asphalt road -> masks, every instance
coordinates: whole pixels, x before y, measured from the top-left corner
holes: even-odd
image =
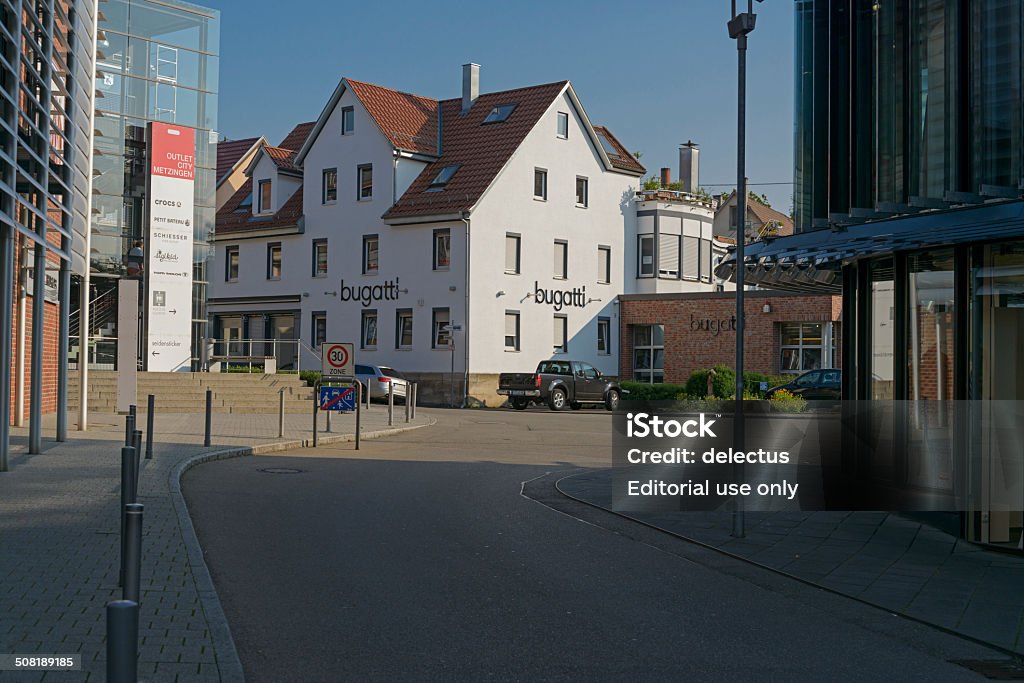
[[[948,659],[1000,657],[977,645],[777,575],[564,498],[554,491],[553,481],[581,466],[606,466],[610,461],[610,416],[597,410],[558,414],[530,411],[433,411],[437,425],[376,441],[366,441],[358,454],[347,444],[287,454],[218,461],[192,469],[185,477],[183,488],[249,681],[534,680],[945,681],[978,679]],[[262,468],[295,468],[300,474],[269,474]]]

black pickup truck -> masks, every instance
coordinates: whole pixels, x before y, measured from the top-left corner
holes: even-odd
[[[546,403],[551,410],[561,410],[568,406],[577,411],[585,404],[602,404],[609,410],[616,410],[623,392],[616,378],[604,376],[588,362],[562,360],[546,360],[540,362],[535,373],[500,373],[498,394],[508,396],[513,409],[523,410],[533,403]]]

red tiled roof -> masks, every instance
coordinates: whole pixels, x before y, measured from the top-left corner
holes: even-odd
[[[375,85],[350,79],[345,79],[349,86],[395,148],[408,151],[433,155],[437,154],[437,110],[438,104],[436,100]]]
[[[317,122],[311,122],[301,123],[295,126],[277,147],[295,152],[298,152]]]
[[[566,85],[567,80],[554,83],[481,95],[466,115],[461,115],[461,98],[442,101],[443,156],[426,167],[394,206],[383,215],[384,219],[462,212],[474,206],[538,120]],[[440,170],[456,163],[460,166],[442,192],[425,192]],[[482,125],[483,120],[496,105],[516,103],[516,107],[504,122]]]
[[[603,135],[614,148],[618,151],[618,155],[609,154],[609,160],[614,168],[642,174],[647,171],[645,168],[606,127],[594,125],[594,130],[599,136]]]
[[[227,140],[219,142],[217,146],[217,162],[216,177],[218,181],[224,177],[231,169],[251,148],[260,139],[257,137],[234,140]]]
[[[285,228],[295,226],[302,214],[303,204],[303,190],[301,185],[276,213],[270,216],[253,216],[251,201],[247,208],[239,209],[243,200],[253,193],[253,183],[250,177],[216,214],[216,235],[222,235],[253,230],[260,230],[272,228]]]
[[[271,147],[267,146],[265,151],[277,167],[281,170],[296,173],[301,173],[300,169],[295,165],[296,152],[292,150],[279,147]]]

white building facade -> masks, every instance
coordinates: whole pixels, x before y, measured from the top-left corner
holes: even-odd
[[[260,151],[247,172],[251,178],[220,211],[209,306],[220,354],[234,341],[236,354],[250,339],[291,341],[296,357],[276,352],[279,369],[319,367],[315,353],[322,341],[355,343],[356,363],[392,367],[420,382],[420,395],[426,402],[498,405],[497,374],[507,371],[531,372],[540,360],[560,357],[588,361],[607,375],[618,372],[617,294],[637,291],[637,219],[635,197],[644,169],[607,129],[591,124],[569,81],[495,93],[478,94],[479,66],[464,66],[462,99],[437,101],[343,78],[316,122],[298,127],[281,146]]]

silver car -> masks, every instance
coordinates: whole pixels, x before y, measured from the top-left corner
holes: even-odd
[[[364,392],[369,391],[372,398],[386,400],[390,386],[394,385],[394,396],[404,398],[406,396],[408,380],[402,374],[390,367],[356,364],[355,368],[357,380],[361,382]]]

